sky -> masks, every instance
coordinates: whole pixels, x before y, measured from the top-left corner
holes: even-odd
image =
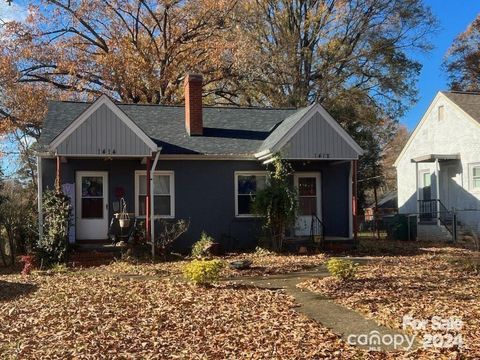
[[[418,96],[419,100],[405,115],[400,122],[404,124],[412,131],[421,118],[438,91],[444,90],[448,90],[446,73],[441,68],[442,62],[450,46],[457,35],[464,31],[480,11],[480,1],[476,0],[426,0],[425,3],[431,7],[433,14],[438,18],[440,29],[431,40],[435,48],[429,53],[420,55],[416,54],[415,57],[421,62],[423,66],[418,83]]]
[[[412,106],[399,122],[404,123],[411,132],[421,118],[438,91],[447,90],[447,76],[441,67],[442,62],[447,51],[457,35],[464,31],[480,11],[480,0],[425,0],[426,4],[431,7],[432,11],[438,19],[440,30],[431,38],[434,48],[431,52],[424,54],[412,54],[423,66],[418,83],[418,102]],[[8,6],[5,0],[0,0],[0,18],[12,20],[23,20],[26,15],[25,0],[17,0],[13,1],[12,5]],[[11,142],[0,139],[0,143],[9,146]]]

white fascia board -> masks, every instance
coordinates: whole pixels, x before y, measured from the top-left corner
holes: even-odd
[[[147,134],[134,122],[106,95],[102,95],[96,100],[84,111],[55,138],[52,141],[49,146],[53,150],[54,150],[85,121],[99,108],[103,105],[105,105],[120,119],[150,148],[152,152],[157,151],[157,146]]]

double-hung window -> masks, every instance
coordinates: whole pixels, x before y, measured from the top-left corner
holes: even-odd
[[[267,173],[263,171],[252,171],[250,172],[235,172],[235,215],[238,217],[249,217],[254,216],[251,207],[257,193],[259,191],[264,189],[267,181]]]
[[[161,218],[175,218],[174,199],[174,173],[171,171],[154,171],[154,183],[151,192],[154,202],[154,216]],[[145,217],[146,213],[147,180],[146,171],[145,171],[135,171],[135,213],[137,217]]]
[[[480,164],[474,164],[470,166],[471,182],[471,189],[474,190],[480,191]]]

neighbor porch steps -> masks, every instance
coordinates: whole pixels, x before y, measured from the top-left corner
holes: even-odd
[[[448,230],[443,225],[439,225],[435,222],[423,223],[422,222],[417,225],[417,240],[422,241],[432,241],[447,242],[452,241],[452,236]]]

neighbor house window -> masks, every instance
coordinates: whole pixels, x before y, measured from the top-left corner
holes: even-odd
[[[235,172],[235,203],[236,207],[235,210],[236,216],[243,217],[253,216],[253,212],[251,208],[253,202],[256,196],[257,192],[264,189],[267,181],[267,172]]]
[[[442,105],[438,107],[438,120],[440,121],[444,120],[444,111],[445,113],[444,106]]]
[[[471,186],[473,190],[480,190],[480,164],[476,164],[471,166]]]
[[[174,173],[170,171],[156,171],[154,174],[154,183],[151,191],[154,201],[154,216],[164,218],[172,218],[175,216],[174,207]],[[135,214],[139,217],[145,217],[146,213],[147,180],[146,171],[145,171],[135,171]]]

